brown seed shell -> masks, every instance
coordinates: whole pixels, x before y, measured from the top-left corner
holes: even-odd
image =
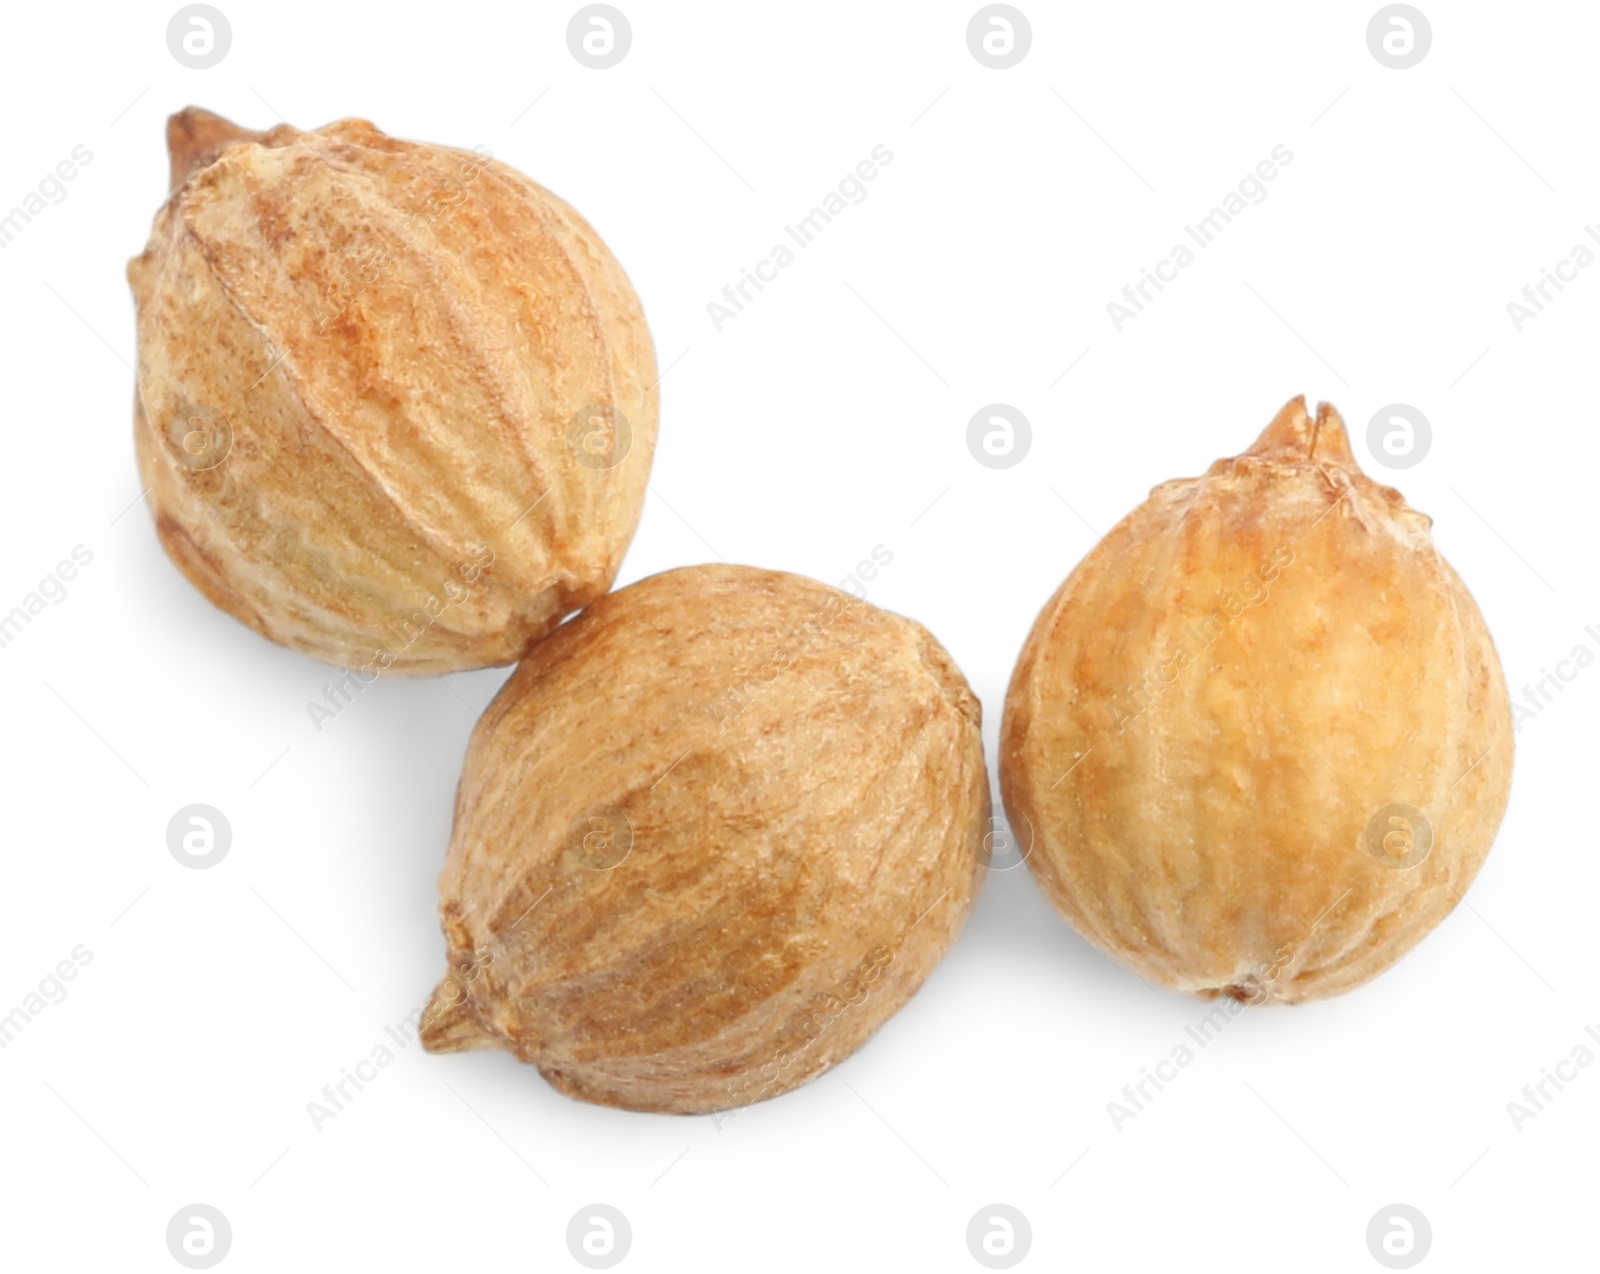
[[[1207,998],[1224,993],[1253,1002],[1305,1000],[1349,990],[1392,964],[1449,913],[1487,855],[1508,797],[1513,747],[1508,695],[1493,644],[1472,596],[1432,545],[1429,519],[1357,469],[1340,416],[1324,403],[1313,421],[1301,397],[1290,402],[1246,454],[1214,464],[1204,477],[1162,484],[1079,564],[1040,614],[1013,673],[1002,726],[1000,782],[1014,832],[1033,841],[1029,864],[1051,899],[1086,939],[1121,959],[1149,981]]]
[[[508,1047],[563,1092],[595,1103],[656,1111],[707,1113],[785,1092],[849,1056],[911,996],[959,934],[979,885],[989,803],[976,700],[943,649],[923,627],[802,577],[741,567],[705,566],[663,573],[603,598],[532,651],[486,712],[470,743],[440,895],[451,969],[431,1000],[422,1034],[431,1051]]]
[[[616,260],[574,209],[507,166],[471,152],[392,139],[362,120],[345,120],[308,133],[285,126],[254,134],[192,107],[169,121],[173,192],[157,216],[148,249],[127,270],[138,305],[139,360],[134,442],[160,539],[173,560],[208,599],[272,640],[337,664],[408,674],[509,663],[568,614],[609,589],[640,514],[656,432],[655,358],[639,302]]]

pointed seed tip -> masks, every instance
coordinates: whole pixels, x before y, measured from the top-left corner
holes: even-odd
[[[167,121],[166,138],[170,161],[171,190],[176,190],[195,172],[214,162],[226,147],[235,143],[260,138],[262,134],[242,128],[225,118],[201,107],[191,105],[170,116]]]
[[[492,1046],[495,1041],[484,1032],[478,1023],[466,996],[453,1001],[444,997],[447,988],[460,990],[460,982],[452,975],[448,975],[434,991],[425,1010],[419,1036],[425,1051],[440,1053],[458,1052]]]
[[[1258,455],[1271,451],[1287,448],[1298,449],[1308,446],[1311,422],[1306,410],[1306,400],[1303,394],[1291,398],[1272,419],[1245,454]]]
[[[1350,467],[1358,467],[1349,439],[1348,432],[1342,417],[1334,405],[1328,402],[1319,402],[1317,411],[1313,453],[1321,460],[1340,464]]]

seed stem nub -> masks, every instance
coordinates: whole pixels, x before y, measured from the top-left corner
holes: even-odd
[[[419,1036],[426,1051],[439,1053],[456,1052],[495,1046],[497,1041],[483,1030],[475,1016],[459,979],[452,974],[447,976],[432,995],[424,1015]]]
[[[1245,454],[1262,458],[1276,452],[1291,452],[1297,458],[1340,467],[1357,467],[1343,420],[1331,403],[1320,403],[1314,418],[1307,412],[1305,396],[1299,394],[1285,405]]]
[[[176,191],[195,172],[214,162],[227,147],[236,143],[261,139],[265,134],[243,129],[224,118],[202,108],[191,106],[169,117],[167,128],[167,142],[170,159],[171,190]]]

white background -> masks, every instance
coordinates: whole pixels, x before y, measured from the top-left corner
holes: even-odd
[[[1378,981],[1327,1003],[1247,1012],[1138,1118],[1115,1130],[1105,1105],[1185,1039],[1200,1002],[1151,990],[1060,922],[1025,870],[992,874],[964,937],[918,996],[849,1062],[803,1089],[720,1122],[603,1110],[564,1099],[506,1053],[428,1056],[414,1043],[338,1117],[315,1131],[305,1106],[423,1001],[445,966],[434,896],[464,742],[505,671],[377,684],[319,734],[306,713],[331,670],[267,643],[208,605],[163,557],[130,452],[134,315],[123,273],[167,190],[163,119],[193,101],[255,128],[365,116],[395,136],[489,149],[578,206],[623,261],[645,304],[665,376],[652,490],[619,583],[716,557],[840,580],[879,543],[895,554],[868,597],[933,629],[982,696],[990,757],[1011,665],[1037,610],[1082,554],[1153,485],[1242,450],[1292,394],[1336,403],[1365,465],[1420,507],[1489,619],[1515,696],[1600,625],[1594,564],[1595,344],[1600,268],[1587,269],[1519,334],[1505,307],[1600,221],[1593,6],[1424,4],[1434,44],[1418,67],[1387,70],[1365,44],[1374,4],[1049,5],[1023,0],[1034,42],[1014,70],[987,70],[968,53],[966,4],[663,5],[624,0],[634,44],[614,70],[586,70],[567,51],[568,6],[221,2],[234,42],[217,68],[187,70],[166,49],[171,3],[10,7],[0,53],[1,211],[82,143],[94,160],[0,255],[6,414],[0,611],[17,604],[79,543],[94,560],[0,655],[7,847],[0,924],[0,1013],[10,1011],[79,943],[93,952],[68,991],[0,1052],[0,1198],[8,1269],[168,1271],[167,1220],[194,1201],[222,1209],[234,1231],[224,1270],[576,1269],[563,1236],[580,1206],[606,1201],[631,1220],[630,1270],[968,1269],[967,1220],[996,1201],[1022,1209],[1034,1231],[1024,1269],[1378,1270],[1364,1240],[1369,1217],[1396,1201],[1422,1209],[1435,1234],[1424,1269],[1592,1268],[1598,1065],[1517,1131],[1506,1106],[1600,1022],[1593,797],[1600,670],[1587,670],[1520,733],[1511,808],[1467,905]],[[849,210],[719,334],[705,306],[880,142],[895,158]],[[1117,333],[1105,306],[1280,142],[1293,163],[1139,318]],[[966,450],[967,420],[991,402],[1013,403],[1032,421],[1033,449],[1012,469],[982,468]],[[1365,423],[1389,402],[1412,403],[1433,423],[1431,453],[1401,473],[1371,460]],[[189,871],[167,852],[167,820],[193,801],[221,808],[235,836],[221,865]]]

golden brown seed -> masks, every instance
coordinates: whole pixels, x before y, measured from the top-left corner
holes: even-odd
[[[797,575],[714,565],[667,572],[605,597],[531,651],[480,721],[469,748],[440,895],[451,969],[434,994],[422,1030],[429,1050],[507,1047],[563,1092],[595,1103],[654,1111],[708,1113],[783,1093],[849,1056],[914,993],[960,932],[978,887],[989,804],[976,700],[941,646],[923,627]]]
[[[479,153],[394,140],[360,119],[305,132],[286,126],[255,134],[193,107],[169,120],[173,193],[157,215],[149,246],[127,269],[138,306],[139,360],[135,448],[161,541],[174,562],[211,601],[272,640],[331,662],[375,672],[431,673],[511,662],[566,614],[606,592],[640,516],[658,418],[653,349],[638,301],[616,260],[575,210],[512,169]]]
[[[1151,982],[1207,998],[1295,1002],[1338,993],[1366,981],[1401,957],[1451,910],[1487,855],[1507,799],[1514,750],[1507,693],[1493,644],[1470,594],[1430,541],[1430,519],[1357,469],[1340,416],[1326,403],[1311,420],[1300,397],[1290,402],[1244,455],[1216,462],[1203,478],[1163,483],[1080,563],[1038,617],[1013,674],[1002,727],[1001,782],[1008,815],[1040,883],[1075,928]]]

